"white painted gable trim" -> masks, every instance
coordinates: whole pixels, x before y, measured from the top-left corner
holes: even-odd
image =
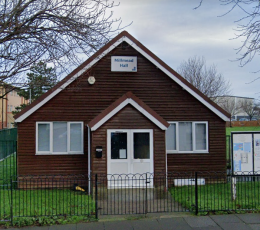
[[[100,55],[92,61],[86,66],[81,70],[74,75],[66,82],[60,87],[53,92],[47,97],[43,100],[37,104],[25,113],[16,119],[15,122],[21,122],[37,110],[55,96],[61,91],[75,80],[82,74],[96,63],[103,57],[124,41],[126,42],[134,48],[160,69],[171,78],[184,89],[192,95],[212,111],[221,118],[225,121],[229,121],[230,119],[214,107],[195,92],[187,86],[176,77],[149,55],[138,46],[131,40],[127,37],[123,36]]]
[[[86,66],[81,70],[74,75],[66,82],[47,97],[43,100],[37,104],[25,113],[15,120],[15,122],[21,122],[37,110],[46,103],[60,92],[80,76],[86,71],[90,68],[96,63],[103,57],[117,46],[122,43],[124,39],[122,38],[121,38],[117,41],[106,50],[100,55],[92,61]]]
[[[126,37],[124,40],[126,42],[134,48],[156,66],[161,69],[164,73],[170,77],[178,84],[184,89],[192,95],[207,107],[217,115],[225,121],[230,121],[230,118],[226,116],[223,114],[209,103],[206,101],[199,95],[186,85],[170,72],[165,68],[149,55],[133,42],[133,41]]]
[[[133,100],[130,98],[128,98],[125,100],[113,110],[109,113],[97,123],[91,128],[91,131],[95,131],[96,130],[117,113],[127,105],[130,104],[141,113],[160,128],[163,130],[167,130],[167,127],[160,122],[154,117],[144,109],[137,103]]]

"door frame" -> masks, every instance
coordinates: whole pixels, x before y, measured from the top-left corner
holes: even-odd
[[[116,132],[120,132],[127,133],[127,153],[128,168],[129,174],[135,174],[135,172],[133,172],[133,164],[138,162],[138,159],[134,159],[133,152],[134,143],[133,138],[134,133],[140,133],[142,132],[149,133],[150,149],[150,160],[149,158],[150,164],[150,172],[147,173],[153,173],[154,171],[154,154],[153,129],[107,129],[107,174],[110,174],[111,171],[111,133]],[[112,161],[114,162],[118,161],[119,164],[123,160],[119,159],[113,159]],[[147,159],[140,159],[139,161],[142,162],[147,162]]]

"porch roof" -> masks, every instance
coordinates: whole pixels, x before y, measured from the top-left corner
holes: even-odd
[[[112,117],[121,110],[127,105],[130,104],[141,113],[157,126],[163,130],[167,130],[168,126],[169,128],[169,123],[165,120],[158,114],[141,100],[137,97],[131,92],[128,92],[118,99],[108,107],[104,110],[92,120],[88,123],[89,128],[90,127],[91,131],[95,131],[96,130]]]

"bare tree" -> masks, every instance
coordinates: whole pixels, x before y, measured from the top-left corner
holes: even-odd
[[[237,19],[238,20],[234,22],[237,23],[237,33],[235,38],[241,38],[242,42],[241,46],[237,48],[237,53],[242,54],[238,59],[242,67],[252,60],[255,56],[260,54],[260,20],[259,22],[260,14],[260,0],[218,0],[222,6],[223,5],[230,6],[229,10],[225,13],[227,14],[236,8],[241,9],[241,17]],[[200,0],[199,5],[195,9],[201,6],[204,0]],[[260,77],[256,78],[259,79]]]
[[[218,96],[227,95],[230,93],[230,83],[224,79],[222,75],[218,73],[216,68],[214,64],[208,67],[206,66],[206,62],[204,58],[195,56],[191,58],[190,57],[187,61],[183,61],[177,69],[178,72],[188,81],[199,90],[204,94],[210,98]]]
[[[32,64],[41,61],[45,63],[52,63],[52,67],[59,67],[60,70],[71,70],[71,67],[77,65],[81,62],[79,54],[83,53],[88,56],[94,51],[98,49],[105,44],[116,31],[120,30],[121,19],[116,20],[112,19],[112,12],[108,12],[117,5],[107,0],[0,0],[0,84],[4,82],[13,83],[16,79],[21,77],[21,74],[28,70]]]
[[[210,98],[222,108],[230,114],[231,114],[231,118],[232,117],[238,114],[241,110],[241,100],[236,100],[236,97],[228,96],[224,96],[222,97]]]
[[[249,116],[249,120],[251,121],[253,117],[258,117],[260,114],[259,115],[260,109],[260,104],[254,100],[255,101],[245,100],[241,102],[241,109]]]

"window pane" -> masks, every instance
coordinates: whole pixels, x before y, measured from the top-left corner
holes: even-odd
[[[111,159],[127,159],[127,133],[111,133]]]
[[[206,124],[201,124],[197,123],[199,124],[195,124],[195,128],[196,140],[196,150],[206,150]]]
[[[50,124],[38,124],[38,151],[50,151]]]
[[[166,132],[166,138],[167,150],[176,150],[176,124],[171,124],[168,128]]]
[[[70,151],[83,151],[82,134],[82,127],[81,123],[71,123],[70,126]]]
[[[150,159],[150,144],[149,133],[134,133],[134,159]]]
[[[193,150],[192,143],[192,123],[190,122],[180,122],[179,125],[179,150],[182,151],[191,151]]]
[[[67,152],[67,122],[54,122],[53,125],[53,152]]]

